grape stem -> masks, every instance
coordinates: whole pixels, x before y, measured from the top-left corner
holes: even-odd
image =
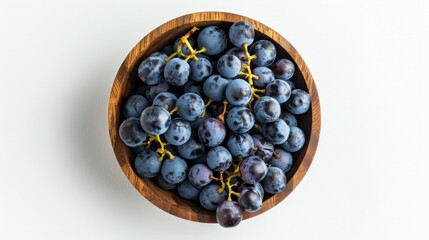
[[[165,155],[168,155],[170,160],[174,159],[174,156],[169,150],[165,149],[165,146],[169,144],[168,143],[162,141],[159,134],[157,135],[151,135],[150,133],[148,141],[144,144],[148,145],[146,147],[146,149],[149,149],[152,142],[154,141],[158,142],[160,146],[156,151],[158,153],[162,155],[158,158],[159,161],[163,161]]]
[[[223,112],[217,117],[219,121],[221,121],[224,125],[225,121],[224,119],[225,117],[225,113],[226,115],[228,102],[229,101],[225,100],[223,102],[224,107],[223,105]]]
[[[205,105],[203,113],[201,115],[202,118],[204,118],[206,114],[207,107],[211,105],[210,104],[214,101],[211,99],[209,99],[206,105]]]
[[[192,34],[199,30],[197,27],[194,27],[178,40],[180,41],[179,42],[176,51],[164,60],[167,62],[173,58],[175,57],[184,58],[186,59],[183,59],[187,62],[191,58],[195,61],[199,60],[198,59],[197,55],[198,53],[202,53],[206,51],[206,48],[204,47],[199,50],[195,50],[191,45],[188,39]],[[190,53],[191,54],[187,55],[182,52],[182,48],[185,44],[189,49]]]

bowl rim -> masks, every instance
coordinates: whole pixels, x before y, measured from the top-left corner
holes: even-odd
[[[121,83],[129,79],[127,74],[131,69],[134,61],[150,50],[146,43],[153,41],[170,31],[174,30],[177,26],[198,24],[203,25],[204,22],[221,22],[232,23],[238,21],[248,21],[254,26],[255,30],[275,40],[277,44],[285,50],[296,64],[296,68],[301,72],[312,101],[310,106],[311,110],[311,133],[308,138],[308,146],[301,163],[292,178],[288,179],[286,187],[283,192],[277,194],[264,201],[262,209],[254,213],[244,212],[244,220],[258,215],[274,207],[288,196],[296,187],[300,183],[307,172],[313,160],[318,144],[320,135],[321,123],[320,103],[317,89],[312,76],[305,62],[295,48],[282,36],[274,30],[260,22],[248,17],[233,13],[225,12],[206,11],[187,14],[168,21],[153,30],[139,41],[128,54],[122,63],[115,77],[111,90],[108,106],[108,118],[109,134],[114,152],[117,160],[122,170],[132,185],[148,200],[161,209],[169,213],[181,218],[193,221],[209,223],[215,223],[216,219],[214,214],[203,214],[190,211],[190,207],[185,207],[178,204],[172,204],[164,201],[162,197],[147,190],[153,186],[150,181],[142,179],[134,172],[133,168],[127,158],[127,154],[117,150],[119,144],[123,144],[120,139],[116,129],[119,124],[121,111],[117,111]]]

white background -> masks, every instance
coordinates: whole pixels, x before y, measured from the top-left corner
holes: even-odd
[[[267,239],[384,239],[429,239],[429,197],[428,110],[429,2],[425,0],[393,1],[346,1],[342,0],[318,1],[167,0],[149,1],[0,1],[0,101],[1,107],[0,130],[0,239],[153,239]],[[224,229],[214,224],[203,224],[187,221],[168,214],[157,208],[140,195],[127,180],[116,161],[110,143],[107,125],[107,107],[110,90],[115,74],[126,55],[140,39],[153,29],[171,19],[188,13],[208,10],[229,11],[249,16],[273,28],[289,40],[301,54],[312,72],[319,91],[322,110],[322,129],[319,147],[312,165],[303,181],[288,198],[268,212],[243,222],[236,229]]]

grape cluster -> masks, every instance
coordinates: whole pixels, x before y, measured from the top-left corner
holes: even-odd
[[[227,31],[217,26],[207,26],[197,33],[199,29],[195,27],[160,52],[156,52],[142,61],[138,68],[138,75],[142,82],[133,95],[126,99],[122,107],[124,119],[119,128],[119,135],[125,145],[131,148],[136,157],[133,163],[135,173],[144,178],[152,178],[163,189],[173,191],[182,198],[192,201],[198,201],[203,208],[215,212],[218,223],[224,227],[234,227],[242,221],[243,211],[254,212],[261,209],[264,198],[283,191],[286,185],[286,174],[293,166],[293,153],[299,151],[305,145],[305,134],[299,127],[295,115],[306,113],[310,106],[310,95],[302,89],[296,89],[292,80],[295,70],[295,64],[287,59],[277,59],[277,51],[275,45],[268,40],[262,39],[255,41],[255,30],[250,23],[243,21],[233,23]]]

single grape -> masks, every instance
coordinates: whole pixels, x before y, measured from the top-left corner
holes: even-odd
[[[273,155],[271,158],[268,162],[271,166],[277,167],[284,171],[285,173],[289,171],[291,168],[293,163],[293,159],[292,155],[288,152],[280,148],[276,148],[275,151],[277,154],[279,158]]]
[[[265,140],[261,135],[257,134],[256,135],[252,135],[252,138],[254,142],[254,147],[255,145],[256,149],[253,154],[259,157],[265,162],[269,161],[271,157],[273,154],[274,148],[273,144]]]
[[[218,185],[214,184],[209,184],[202,189],[199,196],[199,201],[202,207],[206,209],[212,211],[217,209],[218,204],[226,200],[227,196],[227,195],[226,191],[219,192],[220,187]]]
[[[290,128],[290,133],[286,141],[282,146],[286,151],[291,152],[296,152],[298,151],[304,146],[305,142],[305,135],[303,131],[300,128],[293,126],[291,127]]]
[[[193,121],[189,121],[190,124],[192,129],[192,134],[196,135],[197,137],[198,133],[198,129],[200,125],[204,120],[210,118],[208,117],[212,117],[213,116],[209,113],[206,113],[204,117],[199,117],[195,120]]]
[[[165,60],[168,56],[168,55],[162,52],[155,52],[153,53],[149,56],[154,57],[158,57],[165,61]]]
[[[144,97],[136,94],[129,97],[122,108],[123,113],[126,118],[132,117],[135,118],[139,118],[143,110],[149,106],[150,106],[150,104],[148,100]]]
[[[201,142],[205,145],[209,147],[214,147],[219,145],[224,141],[226,134],[226,129],[222,122],[215,118],[207,118],[207,119],[203,121],[200,125],[198,129],[198,135]]]
[[[204,164],[197,164],[195,165],[194,165],[189,169],[188,176],[189,181],[197,188],[201,188],[207,185],[211,182],[213,174],[212,170],[209,168]]]
[[[213,70],[211,63],[209,60],[201,57],[199,57],[197,61],[191,61],[189,65],[190,65],[190,78],[195,81],[203,81],[212,74],[212,70]]]
[[[178,184],[176,189],[179,196],[185,199],[194,201],[198,199],[200,192],[200,190],[191,184],[191,182],[187,179],[185,179],[185,180]]]
[[[190,54],[190,51],[186,44],[183,44],[181,48],[182,53],[188,55]],[[196,46],[195,41],[192,37],[190,37],[186,40],[188,40],[193,49],[195,49]],[[180,39],[181,38],[177,39],[174,43],[174,52],[176,52],[176,50],[177,50]]]
[[[269,66],[275,61],[277,52],[275,47],[273,43],[267,40],[260,40],[252,44],[252,45],[249,50],[252,55],[254,55],[253,54],[257,56],[257,58],[252,60],[252,63],[258,67],[263,66]]]
[[[175,146],[179,146],[187,142],[191,136],[191,132],[192,132],[191,126],[188,121],[185,120],[180,118],[175,118],[171,120],[170,126],[168,129],[164,134],[164,138],[171,144]]]
[[[262,181],[261,184],[263,187],[265,192],[269,193],[270,194],[274,194],[282,192],[285,189],[286,185],[286,176],[283,170],[279,169],[281,168],[270,166],[272,167],[268,167],[268,169],[267,173],[265,177]]]
[[[186,162],[181,158],[176,156],[175,158],[171,160],[169,159],[165,159],[162,164],[161,169],[161,173],[162,177],[166,180],[166,182],[173,184],[177,184],[183,181],[186,177],[187,172],[188,168]]]
[[[131,149],[133,153],[133,154],[135,157],[140,153],[144,151],[146,151],[146,146],[142,144],[135,147],[132,147]],[[140,125],[140,122],[139,123]]]
[[[204,152],[201,156],[195,159],[189,160],[188,163],[191,167],[192,166],[198,164],[203,164],[207,165],[207,154]]]
[[[249,156],[252,152],[254,147],[254,143],[252,138],[248,133],[244,133],[240,134],[237,133],[230,136],[227,143],[227,147],[232,155],[236,157],[245,157]]]
[[[155,85],[159,83],[161,81],[165,65],[166,65],[164,60],[160,57],[155,56],[151,56],[147,58],[139,65],[138,70],[138,75],[141,80],[145,83],[149,85]]]
[[[257,156],[250,156],[242,160],[240,164],[240,175],[242,180],[247,183],[253,184],[257,182],[260,182],[264,178],[267,173],[267,167],[265,163],[262,159]]]
[[[268,123],[264,123],[262,126],[262,132],[265,139],[273,144],[281,144],[285,143],[289,136],[290,131],[290,127],[281,119],[278,119],[273,122]]]
[[[178,151],[181,156],[186,159],[190,159],[189,160],[200,158],[199,157],[204,154],[205,150],[204,144],[203,144],[195,139],[192,135],[190,138],[185,144],[178,146]]]
[[[300,89],[296,89],[291,92],[291,95],[289,99],[286,103],[286,107],[288,111],[294,114],[298,115],[307,112],[310,107],[310,95],[305,91]]]
[[[252,96],[252,93],[250,85],[244,80],[240,79],[236,79],[231,81],[230,82],[226,88],[225,92],[226,100],[233,105],[243,105],[247,104],[250,100]]]
[[[203,85],[203,89],[204,93],[206,96],[214,101],[223,101],[225,98],[225,92],[228,85],[230,81],[224,78],[220,75],[213,75],[206,79]]]
[[[258,121],[262,123],[266,123],[273,122],[278,119],[281,113],[281,108],[279,102],[275,99],[269,96],[263,96],[256,101],[254,105],[254,109],[255,117]]]
[[[262,204],[263,198],[258,192],[254,190],[250,190],[246,188],[240,192],[240,197],[238,198],[238,202],[240,206],[244,211],[251,212],[255,212],[261,209],[262,208]]]
[[[173,44],[165,46],[162,50],[162,52],[169,56],[175,52],[176,52],[176,49],[174,49],[174,45]]]
[[[144,85],[140,87],[136,90],[136,94],[139,94],[144,96],[152,103],[154,99],[158,94],[162,92],[166,92],[169,90],[169,86],[167,82],[165,80],[161,80],[157,85],[150,86],[148,85]]]
[[[289,80],[285,80],[289,85],[292,91],[293,90],[296,88],[294,83],[292,82],[294,81]]]
[[[157,159],[159,158],[159,154],[154,151],[150,150],[146,150],[137,155],[134,162],[134,166],[136,171],[139,176],[147,178],[152,178],[157,176],[159,172],[161,167],[161,162]]]
[[[259,182],[257,182],[253,184],[246,183],[242,184],[239,190],[241,192],[245,190],[251,190],[256,192],[261,196],[262,200],[264,196],[264,190],[262,186]]]
[[[166,63],[164,70],[164,77],[168,84],[172,86],[183,86],[188,81],[190,73],[190,67],[188,63],[182,59],[178,58],[174,58],[172,59]]]
[[[233,108],[228,112],[228,114],[226,120],[229,129],[237,133],[243,133],[247,132],[253,127],[255,123],[255,119],[253,115],[251,110],[246,107],[242,106],[238,106]]]
[[[171,117],[169,113],[164,107],[156,106],[150,106],[143,111],[140,118],[140,122],[141,126],[146,132],[150,134],[157,135],[162,134],[167,131],[171,122]]]
[[[277,78],[285,80],[287,80],[291,79],[294,74],[295,70],[295,66],[294,66],[293,62],[287,59],[280,59],[276,61],[272,66],[273,71],[276,77]]]
[[[140,125],[140,123],[139,119],[135,118],[128,118],[122,122],[119,128],[119,136],[126,146],[131,147],[136,147],[142,144],[146,139],[147,135]]]
[[[202,82],[198,82],[191,80],[189,80],[184,86],[184,93],[193,93],[199,95],[205,103],[208,99],[207,96],[204,94]]]
[[[243,216],[242,210],[237,202],[233,201],[222,201],[216,209],[216,217],[217,221],[221,226],[226,228],[233,227],[237,226],[242,220]]]
[[[231,153],[224,147],[222,146],[218,146],[213,148],[212,148],[208,151],[206,159],[207,163],[207,164],[212,170],[219,171],[224,171],[228,169],[232,164],[232,157]]]
[[[298,123],[297,124],[297,120],[296,117],[292,114],[288,112],[284,111],[285,112],[282,112],[279,118],[284,120],[290,127],[294,126],[296,127]]]
[[[265,94],[272,97],[277,100],[280,104],[284,103],[290,98],[291,92],[290,85],[286,82],[283,80],[279,80],[277,79],[267,84],[265,90],[266,90]]]
[[[157,106],[164,107],[168,110],[172,110],[176,105],[177,97],[173,94],[169,92],[162,92],[155,97],[153,101],[153,106]]]
[[[255,36],[255,31],[253,27],[249,22],[243,21],[239,21],[237,22],[236,22],[230,27],[229,32],[229,38],[232,44],[236,47],[241,48],[243,47],[243,43],[245,43],[248,45],[252,44],[254,40]]]
[[[248,63],[248,59],[243,49],[235,47],[230,49],[225,53],[227,54],[231,54],[237,57],[242,63],[242,64],[246,64]]]
[[[223,76],[227,78],[231,78],[236,77],[241,69],[241,65],[242,65],[241,61],[235,56],[231,54],[226,54],[219,58],[219,59],[217,63],[217,68],[219,73]]]
[[[172,184],[166,181],[161,175],[157,175],[155,178],[155,183],[156,181],[157,185],[166,190],[171,190],[175,188],[176,186],[176,184]]]
[[[267,84],[274,81],[275,79],[274,73],[268,68],[266,67],[257,67],[253,69],[252,72],[254,75],[258,76],[258,79],[253,81],[254,86],[258,88],[265,88]]]
[[[201,97],[196,94],[192,93],[185,93],[178,98],[176,102],[176,106],[178,107],[178,112],[179,116],[189,121],[193,121],[200,117],[204,110],[205,105],[204,102]]]
[[[197,41],[199,48],[206,48],[206,49],[205,53],[209,55],[216,55],[224,51],[227,46],[228,39],[225,33],[220,27],[216,26],[209,26],[207,27],[206,27],[200,32],[198,36]]]

